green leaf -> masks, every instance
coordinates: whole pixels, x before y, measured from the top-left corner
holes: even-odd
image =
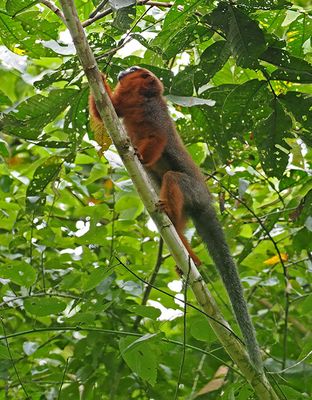
[[[210,343],[216,340],[216,337],[206,318],[202,317],[198,317],[195,319],[193,319],[190,327],[190,331],[193,338],[197,340],[205,342]]]
[[[87,233],[80,237],[75,240],[77,244],[93,245],[97,245],[102,246],[107,242],[106,235],[107,237],[107,228],[104,226],[92,226]]]
[[[11,105],[12,103],[8,96],[6,95],[0,90],[0,104],[1,108],[2,106],[6,107]]]
[[[9,157],[10,154],[8,149],[7,144],[4,140],[0,138],[0,155],[2,155],[4,157]]]
[[[256,123],[269,116],[272,111],[270,104],[273,99],[272,93],[268,90],[266,81],[251,80],[235,88],[227,97],[224,103],[222,113],[222,118],[223,130],[230,138],[233,136],[239,137],[253,129]]]
[[[171,94],[175,95],[188,96],[192,96],[193,94],[193,73],[194,67],[187,67],[182,71],[181,71],[173,78],[171,90]]]
[[[287,32],[287,36],[289,40],[287,42],[287,48],[292,55],[299,57],[304,57],[304,46],[308,41],[311,49],[312,40],[311,42],[312,33],[312,16],[306,13],[302,13],[296,20],[291,23]]]
[[[280,389],[281,389],[284,395],[288,399],[304,400],[308,400],[308,397],[304,394],[297,390],[296,390],[290,386],[284,385],[280,385]]]
[[[249,9],[258,10],[260,9],[265,10],[285,9],[285,7],[293,5],[289,1],[285,0],[237,0],[236,3],[239,6],[243,6]]]
[[[15,261],[8,261],[5,265],[0,266],[0,278],[11,279],[9,280],[18,285],[28,287],[32,286],[35,282],[37,277],[36,270],[29,264],[24,261]]]
[[[36,37],[31,37],[28,33],[24,31],[21,22],[16,19],[11,18],[10,16],[0,12],[0,35],[2,43],[10,50],[16,54],[21,55],[25,55],[32,56],[36,58],[51,56],[56,55],[53,51],[45,47],[40,43],[36,42]]]
[[[120,218],[123,219],[134,219],[138,217],[143,211],[144,210],[144,206],[138,196],[134,196],[124,195],[116,202],[115,208],[116,212],[120,213]]]
[[[273,111],[270,116],[256,125],[254,137],[257,144],[258,149],[262,166],[268,176],[275,176],[279,178],[283,175],[288,162],[288,154],[287,150],[291,147],[283,140],[287,137],[291,136],[290,131],[292,125],[290,117],[285,112],[281,105],[278,101],[274,101],[273,106],[272,104]]]
[[[227,160],[230,156],[228,145],[228,135],[224,132],[221,119],[224,102],[229,94],[236,86],[234,85],[221,85],[217,87],[209,89],[202,94],[202,97],[215,102],[213,107],[204,106],[194,107],[190,109],[193,120],[199,128],[204,140],[210,145],[214,147],[219,154],[222,160]]]
[[[111,268],[105,267],[100,267],[98,268],[97,268],[93,271],[91,273],[83,283],[83,290],[86,291],[92,290],[113,273],[114,268],[110,267]]]
[[[38,39],[39,38],[46,41],[53,40],[58,40],[59,31],[59,23],[55,22],[51,22],[44,18],[42,18],[42,13],[37,11],[28,11],[24,12],[16,17],[17,20],[20,21],[24,31],[30,35]]]
[[[9,14],[13,16],[15,16],[19,13],[24,11],[38,3],[39,3],[39,0],[7,0],[6,5],[6,9]]]
[[[278,67],[271,75],[271,79],[277,80],[281,80],[299,83],[312,83],[312,65],[306,61],[302,59],[291,56],[287,51],[278,48],[270,47],[262,54],[261,53],[260,59],[274,65]]]
[[[88,102],[88,97],[90,92],[89,87],[85,87],[84,89],[80,90],[70,103],[70,109],[66,115],[65,122],[65,126],[67,129],[68,125],[72,125],[72,128],[79,132],[81,135],[85,134],[87,124],[89,120],[89,113],[87,112]]]
[[[284,104],[288,111],[293,114],[296,120],[306,129],[311,132],[312,128],[312,116],[311,112],[312,108],[312,96],[304,93],[296,92],[288,92],[288,93],[280,97],[281,102]]]
[[[166,61],[174,57],[179,53],[188,48],[191,47],[192,42],[196,39],[207,40],[213,35],[212,31],[207,30],[207,28],[199,25],[197,21],[193,21],[193,19],[188,20],[185,25],[186,26],[172,30],[172,27],[163,30],[157,35],[155,39],[151,41],[149,47],[161,55]]]
[[[52,156],[44,161],[40,166],[36,169],[32,179],[27,189],[26,196],[28,197],[33,196],[37,196],[41,194],[50,182],[54,180],[58,174],[64,161],[63,158],[56,156]]]
[[[158,364],[155,350],[153,344],[154,336],[151,337],[152,341],[148,335],[147,340],[142,341],[141,339],[134,339],[130,337],[120,339],[119,344],[120,351],[123,358],[131,370],[137,374],[141,378],[153,386],[156,382],[157,376],[157,368]]]
[[[11,358],[11,356],[7,346],[5,346],[2,344],[0,344],[0,360],[10,360]]]
[[[183,26],[185,26],[185,22],[193,12],[195,12],[201,3],[203,3],[203,0],[176,0],[173,5],[170,9],[166,16],[163,26],[164,29],[177,29]]]
[[[133,305],[127,309],[137,315],[155,320],[161,315],[161,311],[158,309],[154,307],[149,306],[137,305]]]
[[[46,316],[53,314],[58,314],[62,312],[66,307],[66,303],[54,297],[32,297],[25,299],[24,304],[25,310],[31,314],[41,317]]]
[[[244,68],[258,68],[258,57],[263,53],[266,48],[266,44],[264,35],[257,23],[246,14],[231,4],[220,2],[215,10],[208,17],[208,21],[214,28],[219,29],[224,32],[229,47],[234,57],[236,58],[237,64]]]
[[[61,90],[52,90],[47,97],[40,95],[36,95],[21,103],[18,107],[16,112],[5,115],[2,121],[2,129],[4,133],[20,137],[26,139],[37,139],[42,134],[42,130],[47,124],[51,122],[63,111],[67,108],[70,103],[74,100],[76,95],[79,95],[79,91],[68,89],[63,89]]]
[[[228,9],[229,19],[229,24],[228,28],[227,39],[233,55],[237,58],[237,64],[244,68],[254,68],[258,67],[258,57],[263,53],[266,48],[265,38],[263,33],[256,22],[251,19],[245,14],[236,8],[229,5]]]
[[[194,79],[194,83],[197,90],[202,86],[208,83],[211,78],[224,66],[228,59],[231,53],[226,41],[221,40],[214,43],[210,46],[202,53],[200,61],[196,69]]]
[[[113,26],[120,30],[120,31],[125,32],[130,26],[133,22],[135,18],[136,14],[136,8],[132,6],[128,6],[130,7],[124,7],[117,10],[116,16],[113,22]]]

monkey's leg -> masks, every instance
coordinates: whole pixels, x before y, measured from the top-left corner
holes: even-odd
[[[195,255],[183,233],[185,226],[186,221],[185,210],[185,198],[183,193],[181,189],[181,180],[185,174],[177,172],[169,171],[163,175],[162,182],[160,192],[160,200],[158,204],[159,209],[166,212],[175,227],[177,232],[188,252],[193,261],[198,266],[202,263],[196,255]]]

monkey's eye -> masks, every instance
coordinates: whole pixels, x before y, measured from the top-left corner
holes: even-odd
[[[145,73],[144,73],[140,76],[144,79],[145,79],[149,77],[149,74]]]

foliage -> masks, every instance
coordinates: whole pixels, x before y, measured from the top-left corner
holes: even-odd
[[[0,274],[1,286],[0,399],[79,399],[174,399],[181,366],[182,374],[177,398],[250,399],[251,390],[237,373],[209,327],[204,316],[188,306],[185,324],[183,319],[185,290],[165,249],[160,257],[161,243],[114,149],[110,148],[101,160],[95,148],[87,110],[88,88],[61,19],[38,0],[0,0],[0,75],[1,138],[0,143]],[[260,344],[266,352],[266,367],[274,373],[288,367],[282,378],[274,376],[281,398],[302,399],[311,397],[312,370],[308,363],[311,352],[311,303],[312,183],[311,179],[312,33],[311,0],[244,0],[217,2],[182,0],[161,7],[114,0],[107,4],[103,18],[85,23],[87,35],[101,67],[115,85],[118,72],[132,65],[146,66],[162,79],[178,129],[194,159],[201,167],[221,212],[220,217],[238,265]],[[224,290],[206,251],[190,225],[187,234],[204,264],[201,270],[230,323],[235,326]],[[160,267],[155,284],[147,303],[140,304],[146,287],[141,279],[148,281],[156,264]],[[79,16],[83,22],[100,2],[76,0]],[[181,361],[185,349],[185,364]]]

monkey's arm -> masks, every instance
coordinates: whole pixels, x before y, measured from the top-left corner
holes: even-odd
[[[120,105],[118,100],[114,94],[111,88],[107,82],[104,74],[102,74],[102,80],[106,91],[109,96],[117,114],[120,118],[122,116],[121,114]],[[89,111],[91,118],[101,123],[102,123],[102,121],[99,113],[96,107],[94,96],[90,93],[89,100]]]
[[[162,134],[156,135],[158,134],[154,134],[143,138],[135,140],[133,144],[137,150],[141,158],[142,163],[147,167],[153,166],[161,157],[165,148],[167,141],[167,136]]]

